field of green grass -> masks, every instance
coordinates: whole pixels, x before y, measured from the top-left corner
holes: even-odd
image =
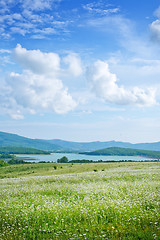
[[[159,222],[160,218],[160,183],[160,162],[130,162],[128,163],[105,163],[71,164],[43,163],[5,166],[0,168],[0,239],[3,240],[69,240],[83,239],[90,240],[102,239],[117,240],[160,239],[160,226]]]

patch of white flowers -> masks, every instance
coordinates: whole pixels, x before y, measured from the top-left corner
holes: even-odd
[[[0,239],[68,239],[72,240],[77,239],[119,239],[131,234],[134,228],[135,235],[139,233],[149,239],[158,239],[159,219],[159,193],[158,189],[159,185],[159,168],[138,169],[130,168],[116,168],[101,172],[81,173],[60,175],[56,176],[30,177],[10,179],[4,179],[0,180],[1,192],[0,200],[1,228]]]

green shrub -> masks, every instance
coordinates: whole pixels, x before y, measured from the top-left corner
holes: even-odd
[[[12,164],[10,165],[17,164],[22,164],[26,162],[23,160],[16,159],[12,159],[8,161],[8,164]]]
[[[68,158],[65,156],[64,156],[56,161],[59,163],[68,163]]]
[[[7,166],[8,164],[6,161],[0,160],[0,167]]]

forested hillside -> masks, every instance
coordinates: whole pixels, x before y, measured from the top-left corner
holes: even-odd
[[[18,147],[0,147],[0,154],[8,153],[11,154],[50,154],[49,152],[42,150],[32,148]]]
[[[51,151],[55,151],[62,150],[62,147],[54,144],[52,143],[50,143],[46,140],[36,139],[32,139],[24,137],[19,136],[19,135],[2,132],[0,132],[0,147],[4,147],[9,146],[14,147],[18,147],[33,148],[38,149]]]
[[[103,149],[90,152],[84,152],[85,154],[90,155],[101,155],[116,156],[114,155],[121,156],[141,156],[145,157],[158,158],[159,160],[160,156],[160,151],[154,151],[144,150],[134,149],[126,148],[110,147],[112,148],[107,148]]]

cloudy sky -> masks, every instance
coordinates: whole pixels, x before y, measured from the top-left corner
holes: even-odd
[[[131,143],[160,141],[160,5],[159,0],[136,0],[132,1],[120,0],[101,0],[97,1],[77,0],[0,0],[0,131],[13,133],[32,138],[55,139],[61,139],[75,141],[107,141],[112,140],[133,142]]]

